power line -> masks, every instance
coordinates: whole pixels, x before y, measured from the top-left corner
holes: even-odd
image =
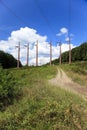
[[[36,5],[40,12],[42,17],[43,17],[46,23],[50,30],[52,35],[55,36],[54,30],[53,29],[50,24],[50,23],[44,13],[42,8],[41,8],[39,3],[38,0],[34,0],[36,4]]]
[[[22,19],[20,19],[22,18],[18,16],[6,3],[1,0],[0,1],[0,2],[8,11],[9,9],[9,12],[15,16],[19,21],[26,25],[25,21]]]
[[[9,33],[8,33],[4,30],[0,28],[0,31],[5,33],[5,34],[9,35]]]
[[[68,0],[68,15],[69,27],[69,36],[71,32],[71,0]]]

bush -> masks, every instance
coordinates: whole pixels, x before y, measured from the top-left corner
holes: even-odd
[[[17,85],[16,79],[14,78],[12,73],[11,73],[7,70],[3,70],[0,66],[0,108],[1,112],[2,110],[6,110],[4,109],[9,105],[13,104],[13,101],[19,97],[21,93],[20,94],[20,89]]]

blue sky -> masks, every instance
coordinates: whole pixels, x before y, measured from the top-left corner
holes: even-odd
[[[71,35],[71,39],[72,47],[78,46],[79,45],[85,41],[87,41],[87,31],[86,27],[87,23],[87,0],[13,0],[1,0],[0,3],[0,35],[1,49],[5,51],[9,52],[15,56],[16,58],[17,56],[14,51],[13,48],[11,49],[10,43],[12,46],[12,42],[14,43],[14,38],[17,41],[15,42],[17,45],[18,39],[23,44],[21,45],[26,44],[22,41],[31,42],[32,45],[34,41],[34,40],[38,40],[42,38],[44,40],[40,40],[40,45],[43,49],[43,45],[45,44],[48,44],[49,41],[52,41],[53,49],[54,50],[53,55],[54,53],[53,59],[57,57],[58,57],[57,52],[57,41],[61,41],[66,47],[66,50],[64,46],[63,48],[63,52],[64,51],[68,50],[68,46],[65,45],[67,44],[66,39],[68,38],[68,34]],[[28,34],[30,38],[31,39],[29,39],[25,36]],[[46,49],[45,47],[44,54],[45,56]],[[21,55],[21,59],[24,59],[23,55],[22,57]],[[23,36],[27,38],[25,38],[23,40]],[[35,51],[31,49],[30,51]],[[23,51],[22,53],[26,51],[22,50]],[[49,54],[49,50],[48,48],[48,52]],[[25,33],[26,35],[22,34]],[[14,47],[15,45],[15,44],[13,44]],[[35,49],[35,47],[32,48]],[[35,61],[35,59],[32,60]]]

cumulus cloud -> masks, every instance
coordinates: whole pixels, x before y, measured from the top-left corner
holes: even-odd
[[[47,37],[46,36],[42,36],[38,34],[37,35],[37,31],[33,29],[26,27],[24,28],[20,28],[20,30],[17,30],[12,32],[10,38],[9,36],[8,40],[16,41],[14,42],[22,41],[22,43],[25,42],[30,42],[30,43],[38,41],[37,40],[37,39],[41,42],[46,41]]]
[[[59,33],[55,35],[60,36],[61,36],[65,34],[68,34],[68,29],[64,27],[62,28],[61,28]]]
[[[47,36],[42,36],[39,34],[38,34],[36,30],[28,27],[24,27],[26,28],[20,28],[19,30],[13,31],[11,32],[11,36],[7,38],[9,39],[7,40],[1,40],[0,43],[0,50],[2,50],[11,54],[17,59],[18,55],[18,48],[16,48],[16,47],[20,41],[20,59],[23,65],[27,64],[26,63],[27,52],[27,48],[24,47],[25,44],[29,43],[29,65],[35,65],[36,63],[36,42],[38,39],[38,61],[39,65],[45,64],[46,63],[50,61],[50,47],[48,42],[47,41]],[[52,49],[52,59],[58,58],[59,56],[59,46],[54,46],[53,44]],[[68,48],[68,44],[64,44],[63,42],[62,47],[62,52],[67,51],[69,47]],[[65,34],[69,31],[65,28],[63,28],[60,30],[62,34]],[[72,44],[72,48],[74,47]]]

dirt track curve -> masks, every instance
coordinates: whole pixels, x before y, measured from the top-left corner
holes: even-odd
[[[87,87],[83,86],[80,85],[72,81],[72,79],[67,76],[65,72],[61,69],[58,69],[58,72],[55,78],[51,79],[49,82],[53,85],[60,87],[69,91],[72,92],[76,93],[80,95],[84,98],[87,99]]]

